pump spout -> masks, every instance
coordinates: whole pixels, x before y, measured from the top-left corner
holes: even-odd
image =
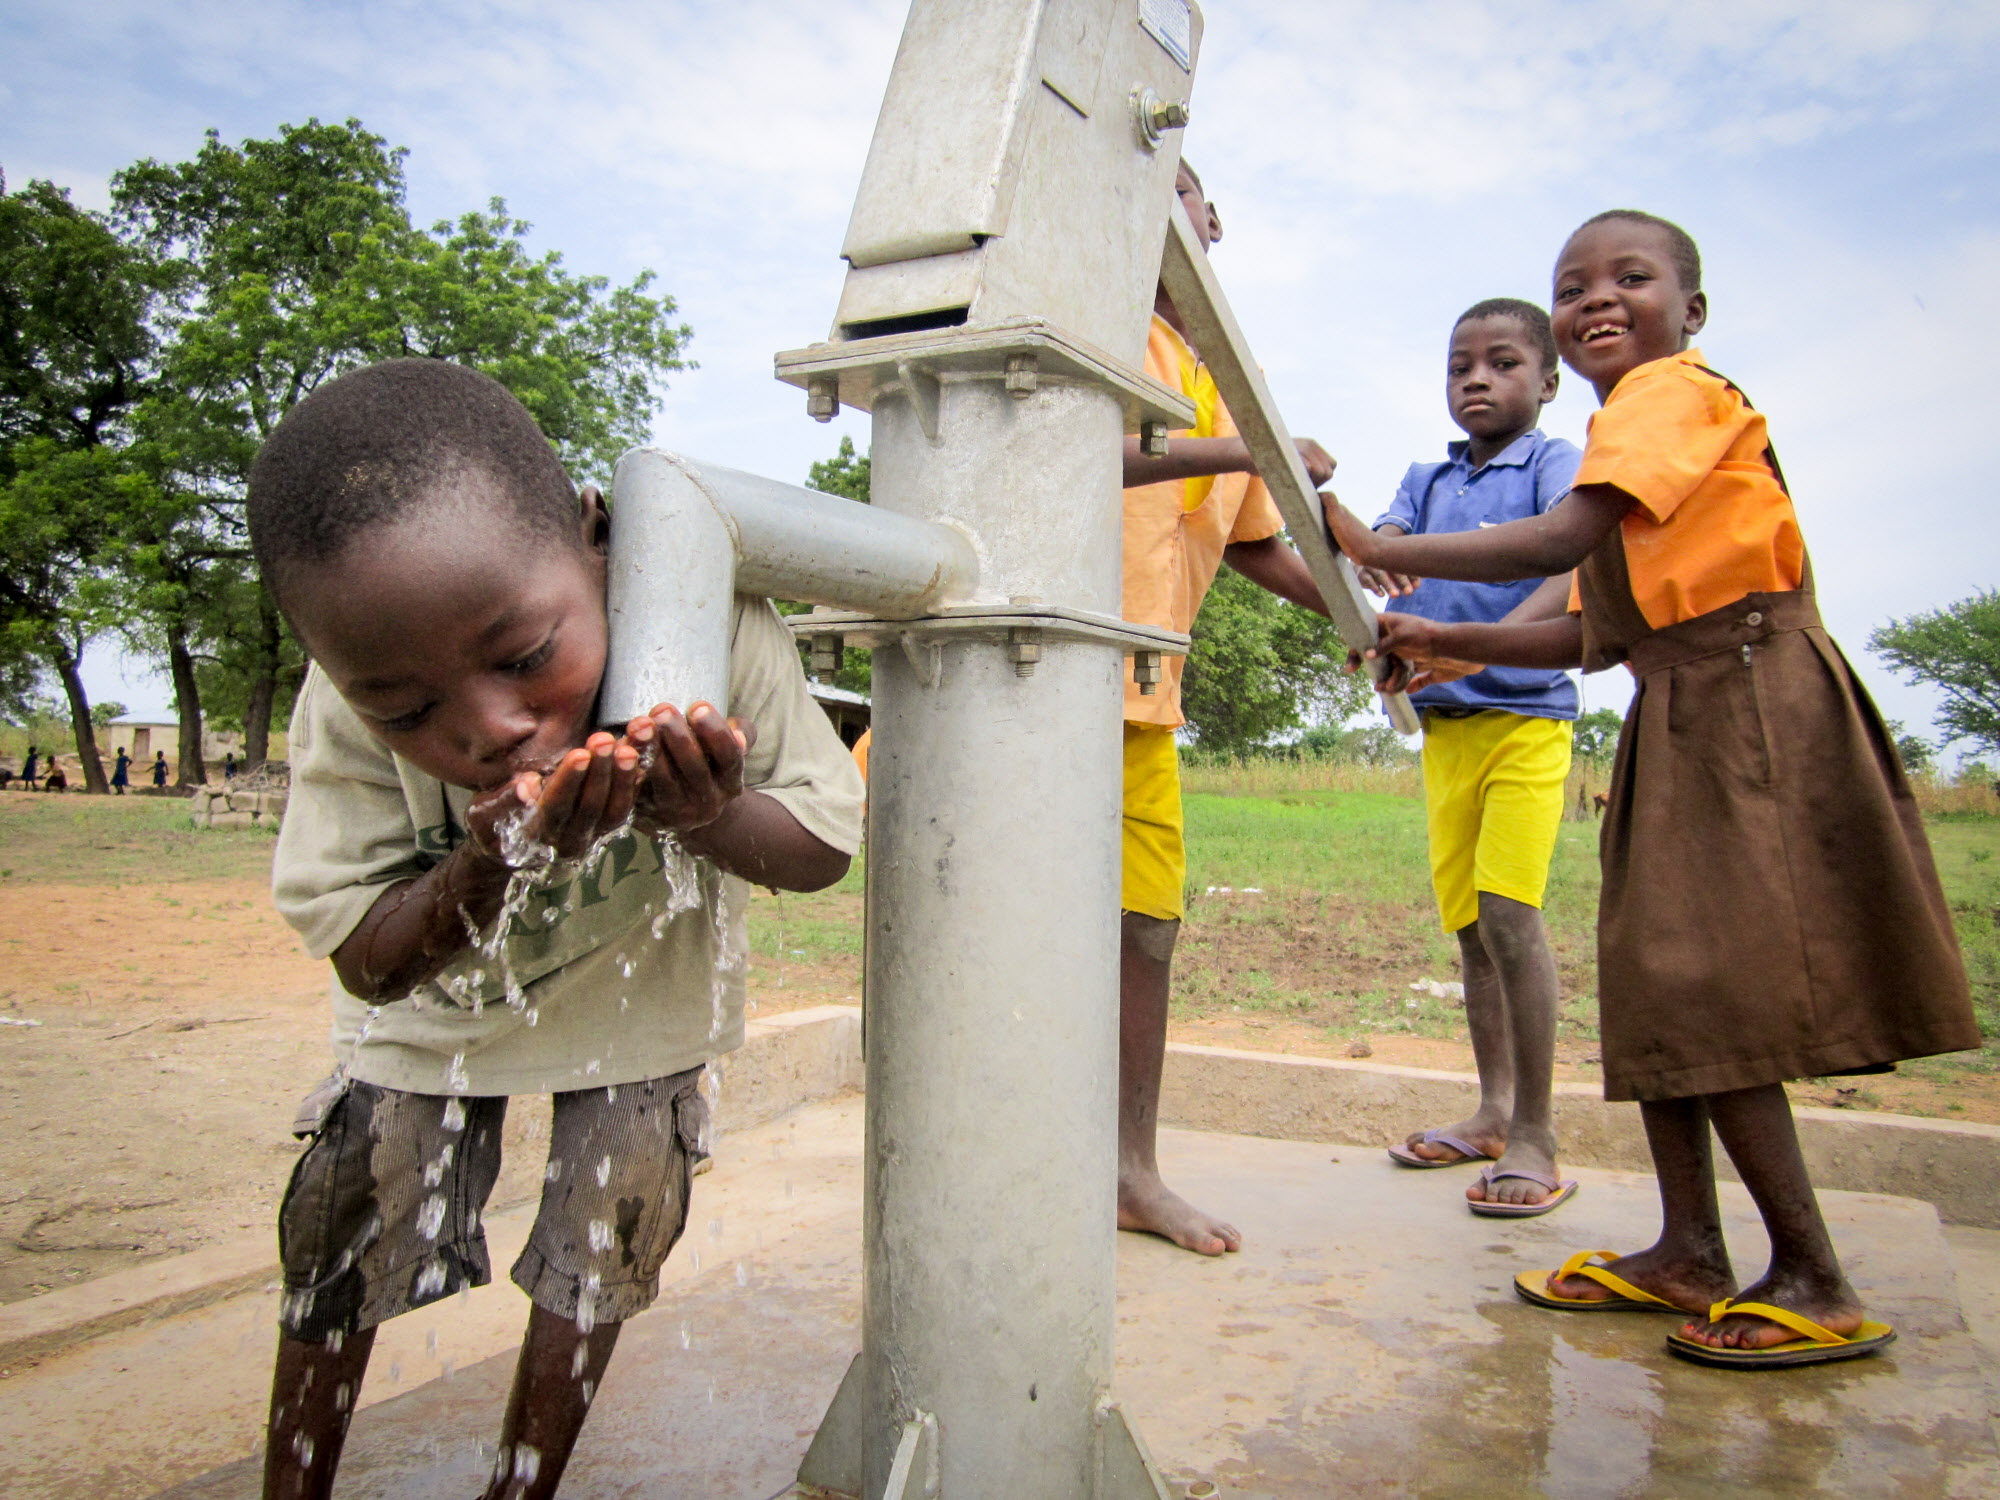
[[[700,700],[726,707],[732,607],[738,592],[867,611],[885,618],[912,619],[973,597],[979,567],[971,541],[953,526],[917,520],[836,496],[651,449],[637,449],[623,457],[614,477],[607,600],[611,642],[600,703],[601,722],[621,723],[664,701],[683,707]]]

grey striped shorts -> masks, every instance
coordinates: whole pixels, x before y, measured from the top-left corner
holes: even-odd
[[[286,1335],[311,1342],[367,1330],[390,1318],[491,1279],[481,1212],[498,1176],[507,1098],[418,1095],[349,1080],[315,1092],[297,1123],[312,1135],[292,1174],[278,1217],[283,1286],[279,1323]],[[537,1306],[588,1327],[628,1319],[656,1299],[660,1266],[686,1226],[692,1159],[706,1150],[706,1103],[699,1091],[701,1068],[667,1077],[554,1095],[546,1178],[531,1236],[510,1274]]]

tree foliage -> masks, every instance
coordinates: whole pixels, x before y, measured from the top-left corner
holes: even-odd
[[[263,758],[273,724],[283,725],[305,665],[250,557],[243,508],[246,477],[259,445],[291,406],[341,371],[392,356],[446,358],[493,374],[525,403],[578,478],[605,480],[620,450],[644,439],[690,333],[645,273],[626,286],[570,271],[556,252],[535,254],[502,200],[423,230],[408,218],[403,153],[360,126],[313,121],[232,145],[213,132],[187,162],[141,161],[113,176],[111,215],[87,213],[46,182],[0,198],[0,701],[25,704],[42,669],[62,680],[90,785],[102,784],[77,662],[90,639],[110,628],[169,668],[181,721],[181,780],[199,780],[204,699],[245,736],[250,760]]]
[[[1238,755],[1270,745],[1280,735],[1313,722],[1338,722],[1373,704],[1375,695],[1360,674],[1345,674],[1346,648],[1329,620],[1287,604],[1226,566],[1218,575],[1197,616],[1182,682],[1182,708],[1197,746],[1206,751]]]
[[[1912,683],[1933,685],[1945,698],[1937,719],[1943,745],[1967,739],[1980,751],[2000,751],[2000,592],[1984,590],[1942,608],[1885,624],[1870,634],[1869,647]]]
[[[1600,769],[1609,767],[1614,759],[1617,745],[1623,726],[1623,718],[1612,709],[1599,708],[1580,715],[1573,725],[1573,758]]]
[[[147,388],[156,343],[150,317],[171,276],[142,250],[123,241],[101,217],[74,205],[64,190],[39,180],[10,195],[0,181],[0,691],[16,707],[31,694],[42,671],[55,675],[66,699],[87,790],[107,790],[80,668],[86,648],[115,620],[114,562],[137,519],[155,511],[158,497],[132,445],[128,419]]]

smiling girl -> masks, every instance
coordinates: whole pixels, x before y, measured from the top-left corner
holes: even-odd
[[[1388,613],[1375,649],[1417,669],[1440,657],[1534,668],[1629,665],[1639,684],[1621,737],[1602,837],[1599,978],[1606,1098],[1640,1101],[1662,1194],[1663,1230],[1654,1246],[1631,1255],[1581,1252],[1557,1271],[1522,1273],[1516,1290],[1536,1305],[1566,1310],[1683,1310],[1700,1314],[1667,1341],[1670,1352],[1701,1363],[1743,1366],[1813,1363],[1877,1352],[1896,1337],[1888,1325],[1867,1321],[1834,1251],[1800,1153],[1784,1080],[1889,1069],[1898,1060],[1978,1046],[1966,978],[1919,815],[1881,719],[1819,620],[1803,538],[1760,413],[1689,344],[1708,317],[1696,245],[1676,224],[1630,209],[1591,218],[1566,243],[1555,267],[1552,324],[1563,359],[1601,398],[1571,496],[1546,514],[1477,532],[1403,537],[1379,536],[1329,502],[1333,538],[1357,565],[1418,576],[1490,582],[1579,570],[1567,614],[1494,625],[1448,624]],[[1711,1124],[1755,1199],[1772,1241],[1770,1269],[1740,1296],[1723,1239],[1709,1144]]]

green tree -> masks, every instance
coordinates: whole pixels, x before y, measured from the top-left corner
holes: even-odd
[[[1573,754],[1575,758],[1600,769],[1609,766],[1614,758],[1623,723],[1622,717],[1612,710],[1601,708],[1583,714],[1575,721],[1573,735]]]
[[[1182,707],[1197,745],[1205,751],[1238,755],[1269,745],[1278,735],[1311,721],[1338,722],[1371,705],[1376,695],[1359,674],[1345,674],[1346,648],[1331,623],[1316,614],[1288,605],[1226,566],[1218,575],[1196,619],[1182,681]]]
[[[530,226],[509,216],[502,201],[423,231],[410,223],[405,205],[404,154],[353,121],[334,126],[311,120],[268,139],[225,145],[214,131],[188,163],[140,162],[113,179],[118,221],[176,273],[179,295],[166,319],[160,383],[139,416],[177,510],[131,551],[129,572],[181,703],[183,765],[198,775],[203,683],[222,693],[245,732],[248,761],[265,758],[271,724],[285,720],[304,660],[249,559],[241,503],[256,449],[283,414],[326,379],[358,365],[400,355],[449,359],[486,371],[514,390],[576,472],[603,481],[621,449],[643,439],[689,333],[669,297],[648,295],[650,272],[625,287],[569,272],[555,252],[531,256],[524,242]]]
[[[1885,724],[1906,771],[1912,775],[1930,774],[1936,767],[1936,749],[1930,742],[1908,731],[1899,720],[1886,720]]]
[[[1895,668],[1909,683],[1932,685],[1941,691],[1945,701],[1937,717],[1943,745],[1966,739],[1982,751],[2000,751],[2000,592],[1983,590],[1947,606],[1878,627],[1869,637],[1869,648]]]
[[[102,729],[111,725],[113,721],[126,714],[128,705],[113,700],[100,702],[91,706],[90,714],[95,727]]]
[[[156,492],[134,463],[129,419],[144,391],[154,344],[149,315],[169,277],[155,261],[119,238],[102,218],[73,204],[64,190],[39,180],[10,195],[0,180],[0,679],[13,697],[29,690],[38,667],[50,669],[63,687],[88,791],[108,791],[80,674],[87,645],[118,619],[108,568],[135,516],[152,510]]]
[[[872,503],[870,455],[858,455],[851,437],[843,435],[834,458],[810,464],[807,486],[823,492],[844,496],[863,503]]]

